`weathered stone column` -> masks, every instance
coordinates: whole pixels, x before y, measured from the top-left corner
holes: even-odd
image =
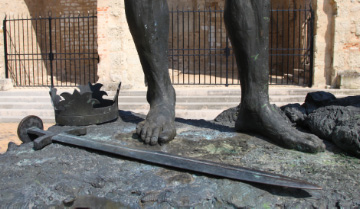
[[[144,87],[144,77],[138,55],[131,35],[129,29],[126,19],[123,0],[98,0],[97,10],[98,14],[98,52],[100,57],[100,61],[98,65],[98,70],[99,82],[104,84],[105,88],[109,90],[114,90],[120,81],[122,82],[122,88],[126,89]]]
[[[314,87],[323,87],[324,84],[333,87],[339,87],[339,83],[341,74],[349,75],[353,75],[355,80],[348,82],[352,83],[360,77],[360,1],[336,0],[316,0],[316,15],[315,58],[315,68],[314,79],[315,83]],[[352,88],[352,86],[348,86],[347,88]],[[341,84],[346,86],[344,83]]]
[[[336,12],[333,7],[332,0],[317,0],[315,3],[315,36],[314,59],[314,87],[324,88],[326,86],[332,84],[331,79],[333,72],[334,41],[334,24]]]
[[[334,58],[332,80],[332,85],[343,88],[353,88],[360,89],[360,1],[339,0],[334,0],[334,9],[336,10],[336,14],[334,26],[335,26],[334,41]]]

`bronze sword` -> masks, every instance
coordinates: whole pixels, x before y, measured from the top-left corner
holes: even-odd
[[[194,172],[241,181],[251,182],[270,185],[293,188],[316,190],[322,189],[321,187],[304,181],[276,174],[238,166],[226,165],[218,163],[190,158],[170,154],[162,152],[150,151],[125,147],[124,146],[114,145],[89,139],[90,138],[80,137],[73,134],[78,134],[82,135],[86,134],[86,129],[73,130],[55,135],[53,133],[36,128],[32,128],[27,131],[34,135],[40,134],[41,140],[36,139],[34,142],[34,149],[40,149],[53,142],[64,144],[111,154],[148,163]]]

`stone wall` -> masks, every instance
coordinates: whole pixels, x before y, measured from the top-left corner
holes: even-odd
[[[339,75],[342,71],[351,72],[357,72],[357,75],[360,71],[360,0],[335,0],[334,4],[336,15],[335,21],[334,48],[334,52],[333,69],[331,77],[331,85],[335,86],[339,80]]]
[[[323,87],[326,85],[331,86],[331,80],[333,61],[334,51],[333,51],[335,24],[334,26],[336,15],[336,8],[333,0],[317,0],[315,6],[316,4],[316,17],[315,32],[316,30],[315,39],[315,50],[314,59],[315,63],[314,70],[314,83],[315,87]]]
[[[360,0],[317,0],[316,3],[317,8],[316,35],[315,41],[316,45],[315,52],[315,67],[314,72],[315,78],[315,86],[323,87],[325,85],[333,87],[338,87],[339,75],[342,71],[353,72],[360,72]]]
[[[144,87],[144,77],[138,55],[131,35],[127,24],[124,7],[124,1],[114,0],[98,0],[98,43],[99,47],[98,50],[100,57],[100,61],[98,70],[99,80],[101,83],[105,84],[107,89],[115,89],[120,81],[122,81],[122,88],[133,88]]]
[[[0,6],[1,4],[0,11],[0,16],[1,20],[3,20],[4,19],[6,15],[17,15],[24,14],[22,15],[27,16],[29,15],[29,11],[24,1],[22,0],[15,0],[11,1],[5,0],[0,0]],[[2,27],[0,29],[0,79],[4,79],[5,77],[5,73],[4,54],[4,40],[3,38],[4,32]],[[2,25],[2,21],[1,22],[1,26]]]

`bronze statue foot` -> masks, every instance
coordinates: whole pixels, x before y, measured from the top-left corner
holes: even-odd
[[[156,104],[151,105],[150,110],[145,120],[145,121],[138,123],[136,131],[137,133],[145,144],[153,145],[160,144],[160,145],[169,142],[175,138],[176,134],[176,130],[174,122],[175,118],[175,94],[172,94],[170,101],[172,100],[172,102],[163,101]]]
[[[237,131],[246,132],[254,132],[259,133],[264,136],[268,138],[275,143],[286,148],[293,149],[304,152],[313,153],[324,151],[325,145],[321,139],[316,136],[312,134],[305,133],[298,130],[293,127],[275,110],[273,110],[271,105],[267,103],[260,107],[253,107],[251,108],[241,107],[237,121],[235,127]]]

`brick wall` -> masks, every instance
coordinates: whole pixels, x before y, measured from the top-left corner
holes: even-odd
[[[98,0],[98,40],[100,60],[98,67],[99,82],[103,83],[106,89],[111,89],[115,90],[119,82],[122,81],[122,89],[132,88],[133,89],[144,87],[144,77],[138,55],[131,35],[128,26],[125,15],[124,5],[124,1],[114,0]]]

